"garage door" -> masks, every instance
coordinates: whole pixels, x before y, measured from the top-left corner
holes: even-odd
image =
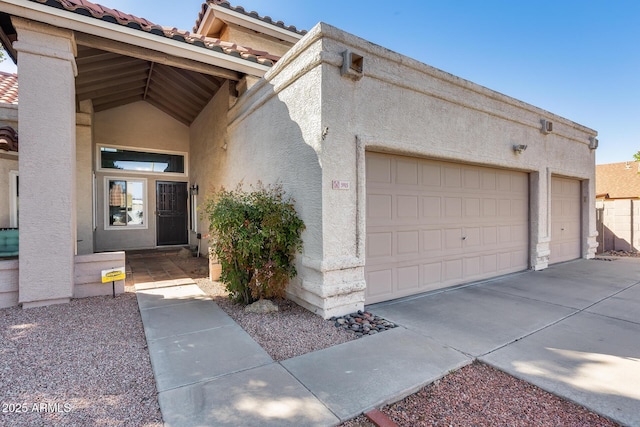
[[[551,237],[549,263],[551,264],[576,259],[581,257],[581,186],[580,181],[576,180],[558,177],[552,177],[551,190]]]
[[[526,173],[375,153],[367,153],[367,179],[366,258],[365,273],[367,282],[366,303],[373,303],[508,273],[528,269],[528,177]]]

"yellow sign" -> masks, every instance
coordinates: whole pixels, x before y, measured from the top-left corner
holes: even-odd
[[[102,270],[102,283],[105,283],[115,281],[123,280],[126,278],[125,267],[113,269],[107,270]]]

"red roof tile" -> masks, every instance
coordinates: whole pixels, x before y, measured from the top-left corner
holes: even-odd
[[[18,78],[17,74],[12,74],[0,71],[0,103],[13,104],[18,104]]]
[[[159,26],[147,20],[84,0],[29,0],[34,2],[112,23],[143,31],[149,33],[229,55],[265,65],[270,66],[280,58],[264,52],[233,44],[224,44],[218,39],[206,37],[175,28]]]
[[[596,195],[600,196],[605,194],[609,198],[615,199],[632,198],[640,198],[640,162],[633,161],[625,162],[606,164],[596,166]]]
[[[9,126],[0,127],[0,150],[18,152],[18,135],[16,130]]]
[[[228,0],[210,0],[210,3],[220,6],[247,16],[253,18],[257,19],[268,24],[287,30],[300,35],[304,35],[308,32],[305,30],[299,30],[294,26],[291,25],[287,26],[281,21],[273,21],[271,17],[267,16],[260,16],[257,12],[253,11],[248,12],[241,6],[232,6]],[[193,28],[194,33],[198,29],[207,10],[208,6],[206,2],[202,6],[199,15]]]

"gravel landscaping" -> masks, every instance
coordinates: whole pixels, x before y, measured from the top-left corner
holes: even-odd
[[[512,427],[543,426],[583,427],[587,426],[614,427],[619,425],[580,406],[562,399],[535,386],[481,363],[473,363],[451,374],[396,403],[379,409],[400,427],[455,426],[508,426]],[[365,427],[374,426],[363,415],[344,423],[339,427]]]
[[[98,297],[75,300],[68,304],[24,310],[16,307],[0,310],[0,371],[0,425],[23,426],[48,425],[81,426],[161,426],[162,422],[153,375],[136,298],[132,288],[126,287],[126,293],[115,298]],[[380,409],[400,426],[487,426],[500,425],[519,426],[617,426],[613,422],[518,379],[480,363],[475,363],[453,373],[394,404]],[[206,259],[174,260],[207,293],[275,359],[279,361],[359,338],[343,324],[384,323],[369,312],[344,318],[326,321],[289,301],[277,301],[279,312],[267,314],[245,313],[241,307],[230,302],[222,285],[206,279]],[[342,424],[343,427],[368,427],[374,425],[361,416]]]
[[[13,426],[163,426],[156,394],[156,389],[135,293],[129,292],[116,297],[98,297],[75,300],[68,304],[23,310],[17,307],[0,310],[0,337],[2,344],[0,348],[0,425]]]

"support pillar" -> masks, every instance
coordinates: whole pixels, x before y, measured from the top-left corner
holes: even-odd
[[[76,47],[73,32],[16,17],[11,19],[17,31],[18,39],[13,45],[18,53],[18,67],[20,83],[19,132],[21,141],[19,158],[20,192],[19,222],[20,226],[19,281],[19,301],[24,308],[68,302],[72,296],[75,281],[74,260],[76,249],[76,133],[75,78],[77,71],[75,60]]]

